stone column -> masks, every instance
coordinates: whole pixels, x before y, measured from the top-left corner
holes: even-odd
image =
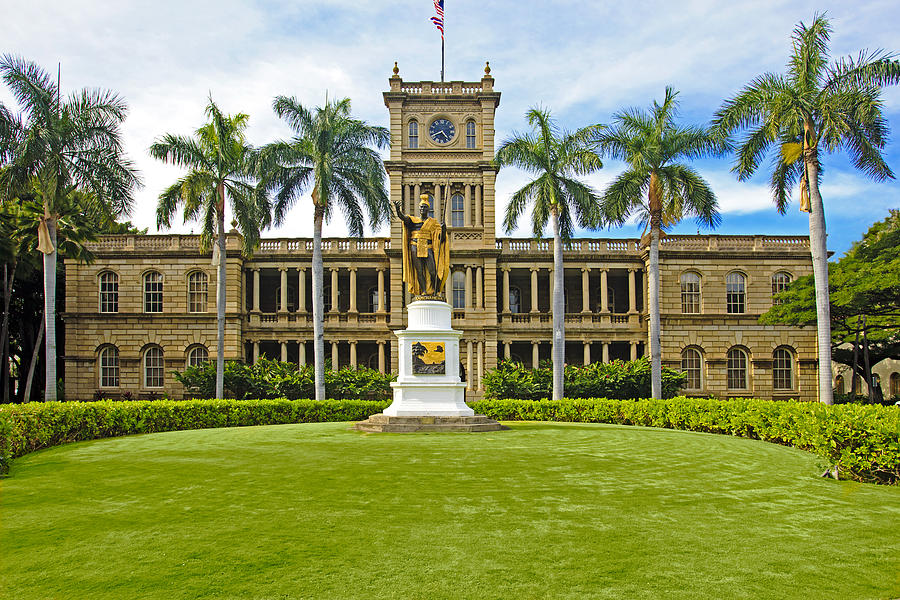
[[[474,390],[473,383],[474,378],[473,367],[473,342],[469,339],[466,343],[466,376],[467,390]]]
[[[350,364],[351,368],[356,369],[357,367],[357,341],[350,341]]]
[[[601,313],[609,313],[608,283],[608,269],[602,269],[600,273],[601,303]]]
[[[465,279],[464,308],[467,309],[471,308],[472,300],[473,296],[472,279],[472,266],[466,266]]]
[[[402,190],[403,188],[403,199],[402,199],[404,211],[409,211],[410,204],[411,198],[412,187],[408,184],[404,184]]]
[[[417,208],[419,204],[420,200],[421,190],[421,185],[417,182],[414,187],[414,196],[412,199],[412,203],[408,209],[409,213],[414,214],[418,214]]]
[[[331,346],[332,370],[335,371],[339,370],[339,353],[338,340],[331,341]]]
[[[336,312],[339,310],[338,301],[338,268],[331,268],[331,312]]]
[[[280,308],[279,312],[285,312],[288,310],[287,303],[288,294],[287,293],[287,267],[279,267],[280,275]]]
[[[534,267],[531,267],[531,313],[538,313],[538,268]]]
[[[637,348],[638,342],[632,341],[630,343],[630,360],[634,361],[638,358],[637,353]]]
[[[511,343],[507,341],[508,342],[504,342],[504,357],[507,361],[511,359]]]
[[[349,312],[353,313],[357,311],[357,267],[349,267],[350,277],[350,291]]]
[[[259,358],[259,342],[257,341],[253,341],[252,348],[252,357],[254,365],[258,360]]]
[[[306,268],[298,268],[298,312],[306,312]]]
[[[582,268],[582,312],[586,313],[590,312],[590,293],[589,288],[590,272],[590,268]]]
[[[434,189],[434,197],[433,210],[435,214],[431,215],[439,221],[441,220],[442,212],[441,213],[442,190],[442,186],[439,184],[435,184]]]
[[[482,217],[482,195],[481,184],[475,186],[475,219],[474,226],[483,226]]]
[[[477,390],[482,390],[483,388],[482,380],[484,371],[484,342],[479,339],[477,347],[477,367],[478,371],[477,376]]]
[[[253,293],[252,310],[258,312],[260,309],[260,268],[253,268]]]
[[[537,368],[539,364],[539,342],[532,342],[532,368]]]
[[[385,342],[381,339],[378,343],[378,368],[380,373],[385,373]]]
[[[378,294],[377,298],[378,306],[378,312],[385,312],[385,295],[384,282],[385,268],[377,268],[378,278]]]
[[[628,282],[629,286],[629,314],[633,314],[637,312],[636,307],[636,288],[635,269],[630,267],[629,272],[629,278]]]
[[[280,340],[281,360],[283,362],[287,362],[288,358],[288,353],[287,342],[283,340]]]
[[[464,227],[471,227],[471,206],[470,208],[471,200],[471,184],[466,184],[464,187]]]
[[[583,352],[583,364],[588,366],[591,362],[591,344],[588,340],[582,343],[584,347]]]
[[[306,362],[306,345],[304,341],[300,340],[298,343],[298,366],[301,367],[305,366]]]
[[[510,269],[506,267],[502,269],[503,273],[503,313],[510,313]],[[521,304],[521,298],[520,301]]]
[[[484,304],[483,299],[484,294],[483,291],[483,267],[477,265],[476,272],[475,291],[476,289],[475,307],[477,310],[481,310]]]
[[[609,361],[609,343],[607,342],[603,342],[602,345],[602,362],[604,363],[608,363]]]

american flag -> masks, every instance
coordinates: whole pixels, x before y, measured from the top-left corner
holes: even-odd
[[[434,0],[434,4],[436,13],[437,16],[431,17],[431,21],[435,24],[436,28],[441,32],[442,40],[444,36],[444,0]]]

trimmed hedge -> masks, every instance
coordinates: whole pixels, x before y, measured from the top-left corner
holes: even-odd
[[[11,459],[40,449],[71,442],[144,433],[196,429],[296,423],[364,420],[389,406],[388,401],[332,400],[327,401],[272,399],[268,400],[195,400],[175,401],[167,400],[126,402],[118,401],[33,403],[0,406],[0,459],[5,464]]]
[[[607,363],[596,362],[586,365],[566,365],[564,369],[564,397],[569,399],[580,398],[607,398],[630,399],[650,396],[651,392],[651,364],[648,356],[632,361],[615,360]],[[525,367],[520,361],[500,361],[497,368],[486,373],[483,379],[486,397],[492,398],[536,400],[550,398],[552,388],[552,364],[533,369]],[[669,368],[662,368],[662,397],[669,398],[675,396],[688,377],[683,373]]]
[[[566,399],[561,401],[492,399],[477,402],[472,405],[476,412],[497,420],[558,421],[634,425],[724,434],[782,444],[815,453],[827,461],[829,469],[842,478],[864,482],[900,484],[900,407],[887,407],[875,405],[838,405],[746,399],[714,400],[679,397],[666,400]]]
[[[648,426],[732,435],[791,446],[820,455],[838,476],[855,481],[900,484],[900,408],[871,405],[824,405],[819,403],[779,402],[747,399],[713,400],[680,397],[666,400],[568,399],[556,402],[548,400],[484,400],[471,404],[476,412],[498,420],[564,421]],[[7,465],[10,459],[40,449],[71,442],[133,434],[191,429],[314,422],[362,420],[387,408],[389,401],[335,400],[324,401],[275,399],[271,400],[102,401],[96,402],[36,403],[0,406],[0,469]]]

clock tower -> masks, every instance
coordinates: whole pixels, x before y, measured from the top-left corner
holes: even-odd
[[[453,329],[464,331],[459,348],[468,381],[482,380],[477,370],[495,368],[497,360],[497,250],[495,236],[495,190],[496,170],[491,163],[494,156],[494,117],[501,93],[494,91],[490,68],[486,63],[482,80],[475,82],[402,81],[396,62],[388,91],[384,92],[384,100],[390,114],[390,159],[384,163],[390,180],[391,201],[400,201],[405,213],[418,214],[419,195],[428,193],[433,217],[447,224],[451,250],[451,272],[445,288],[447,300],[453,307]],[[401,260],[401,224],[395,220],[391,227],[390,271],[391,329],[406,327],[406,305],[409,301],[402,281]],[[397,340],[392,339],[392,371],[397,371]]]

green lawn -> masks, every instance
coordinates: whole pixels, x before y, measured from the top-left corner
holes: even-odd
[[[0,482],[0,597],[13,599],[348,598],[755,598],[865,599],[900,597],[900,488],[820,480],[816,456],[757,441],[678,431],[589,424],[512,423],[510,431],[476,434],[363,435],[349,430],[346,422],[173,432],[88,442],[38,452],[13,461],[12,476]]]

